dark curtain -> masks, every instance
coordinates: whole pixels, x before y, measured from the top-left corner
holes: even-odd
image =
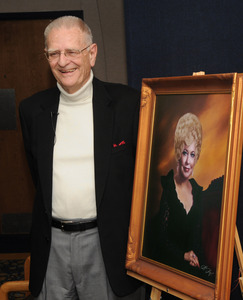
[[[127,51],[128,73],[128,81],[131,86],[140,89],[142,78],[192,75],[193,72],[204,71],[209,74],[236,72],[243,72],[243,19],[242,15],[243,9],[243,0],[171,0],[138,0],[136,1],[124,0],[126,28]]]
[[[164,77],[192,75],[193,72],[203,71],[207,74],[228,73],[234,72],[243,73],[243,1],[241,0],[166,0],[140,0],[134,1],[128,0],[124,0],[124,4],[126,31],[127,52],[128,84],[140,90],[142,78]],[[238,208],[237,225],[241,241],[243,244],[243,172],[242,170]],[[234,289],[239,272],[239,268],[236,256],[234,256],[232,283],[232,288],[231,299],[242,299],[239,286]],[[163,295],[164,300],[169,296]]]

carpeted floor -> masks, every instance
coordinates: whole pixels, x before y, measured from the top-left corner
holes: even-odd
[[[7,256],[3,255],[0,254],[0,285],[8,281],[23,280],[24,278],[24,265],[25,259],[29,254],[27,253],[25,254],[12,254],[14,255],[8,254]],[[235,278],[239,275],[235,276],[233,271],[232,287],[232,291],[230,299],[233,300],[238,300],[242,299],[241,296],[240,289],[239,285],[236,284],[236,282]],[[9,300],[21,300],[26,299],[25,294],[19,292],[9,293]],[[163,292],[162,298],[165,300],[171,300],[180,299],[166,293],[165,295]],[[150,290],[148,290],[148,293],[146,299],[149,299]],[[21,257],[21,259],[16,259],[16,257]],[[31,296],[27,299],[32,299]],[[233,270],[235,269],[237,268],[233,268]],[[238,267],[237,270],[239,270]]]
[[[25,260],[23,259],[3,259],[1,260],[0,261],[0,285],[8,281],[23,280],[24,278],[24,264]],[[9,299],[14,300],[20,300],[25,299],[25,294],[19,292],[9,293]]]

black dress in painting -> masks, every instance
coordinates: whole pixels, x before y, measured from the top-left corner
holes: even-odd
[[[163,189],[159,212],[152,221],[149,227],[149,248],[147,247],[146,256],[154,260],[179,270],[196,276],[210,281],[214,280],[210,271],[205,270],[204,260],[202,250],[202,202],[201,198],[202,192],[202,187],[198,185],[194,179],[189,180],[192,186],[193,204],[189,212],[187,213],[183,205],[178,198],[175,187],[173,170],[171,170],[167,176],[161,176],[161,182]],[[184,261],[184,254],[192,250],[196,254],[199,260],[200,268],[191,266],[188,261]]]

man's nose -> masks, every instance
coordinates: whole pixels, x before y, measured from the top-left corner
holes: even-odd
[[[58,64],[61,65],[66,65],[66,64],[69,60],[69,59],[65,54],[65,52],[60,52],[60,54],[58,58]]]

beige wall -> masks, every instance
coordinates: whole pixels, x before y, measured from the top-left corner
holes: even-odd
[[[125,38],[124,13],[123,4],[123,0],[83,0],[84,19],[90,26],[93,32],[95,42],[98,44],[98,58],[95,70],[95,73],[99,78],[101,73],[104,80],[115,82],[127,83],[126,51]]]
[[[41,0],[1,0],[0,5],[0,13],[27,12],[59,11],[72,10],[83,10],[84,14],[84,19],[91,28],[94,36],[94,40],[98,45],[98,56],[94,72],[96,76],[102,80],[114,82],[127,83],[126,53],[125,36],[124,19],[123,0]]]

